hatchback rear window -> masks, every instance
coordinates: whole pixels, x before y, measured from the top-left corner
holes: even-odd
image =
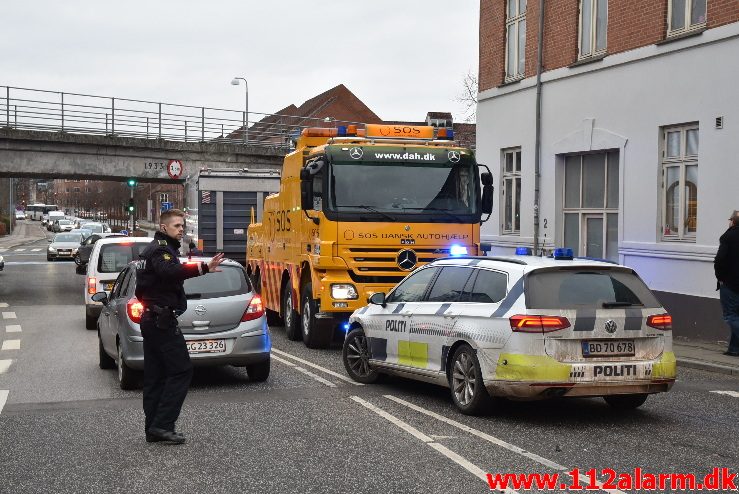
[[[559,268],[535,270],[526,277],[525,291],[527,308],[536,309],[574,309],[586,307],[596,309],[605,308],[638,307],[657,308],[662,306],[640,278],[631,271],[622,269],[581,267],[574,269],[570,268],[564,269]]]
[[[131,261],[139,259],[139,253],[145,249],[150,244],[146,243],[136,243],[122,244],[110,244],[102,245],[101,248],[98,263],[98,272],[103,273],[113,273],[122,271]]]
[[[188,299],[201,299],[214,298],[246,294],[250,292],[250,288],[245,276],[242,268],[234,266],[228,266],[220,265],[221,272],[215,272],[192,278],[185,280],[184,287]]]

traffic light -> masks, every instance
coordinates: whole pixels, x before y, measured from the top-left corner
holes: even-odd
[[[131,178],[127,180],[127,183],[129,187],[135,187],[137,184],[137,180],[133,178]]]
[[[134,200],[132,197],[129,201],[128,205],[127,210],[129,213],[133,213],[135,209],[135,205]]]

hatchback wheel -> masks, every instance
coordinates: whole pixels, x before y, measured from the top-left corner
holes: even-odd
[[[603,397],[606,402],[613,408],[617,410],[632,410],[637,408],[644,404],[648,397],[648,394],[627,394],[625,395],[611,395]]]
[[[134,371],[127,366],[124,360],[122,352],[122,348],[119,343],[117,346],[117,357],[118,379],[120,388],[124,390],[132,390],[137,388],[138,384],[138,377]]]
[[[93,330],[98,329],[97,326],[97,317],[91,316],[90,315],[86,313],[85,315],[86,327],[87,330]]]
[[[342,353],[342,357],[345,368],[350,377],[355,381],[366,384],[371,384],[376,382],[380,375],[378,371],[370,367],[368,341],[362,328],[357,328],[349,332],[344,342]]]
[[[475,352],[469,345],[464,344],[455,351],[451,362],[450,381],[451,393],[454,403],[464,414],[475,415],[480,413],[492,403],[490,397],[484,386],[480,368]]]
[[[106,353],[103,346],[102,341],[98,333],[99,347],[99,365],[100,369],[116,369],[116,364],[115,360]]]
[[[262,382],[268,379],[270,372],[270,360],[268,359],[267,361],[256,364],[247,365],[246,370],[250,380],[257,382]]]
[[[288,285],[284,291],[283,296],[283,301],[282,305],[284,326],[288,339],[295,341],[299,341],[301,338],[301,334],[298,322],[298,315],[294,308],[293,303],[290,285],[288,281]]]

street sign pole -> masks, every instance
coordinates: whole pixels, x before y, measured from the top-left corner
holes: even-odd
[[[130,209],[129,214],[129,223],[130,225],[129,236],[131,236],[135,226],[134,219],[134,211]],[[130,187],[130,199],[131,199],[130,203],[133,203],[134,195],[134,191],[135,185],[134,187]]]

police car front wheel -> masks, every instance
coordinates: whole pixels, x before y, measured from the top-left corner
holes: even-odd
[[[346,371],[353,380],[365,384],[371,384],[377,381],[379,377],[378,371],[370,367],[369,362],[369,352],[367,339],[362,328],[358,328],[350,331],[344,342],[342,353],[342,358]]]
[[[462,344],[455,352],[451,360],[450,383],[452,399],[461,412],[468,415],[475,415],[480,413],[490,406],[491,399],[483,383],[480,367],[474,350],[468,344]]]

